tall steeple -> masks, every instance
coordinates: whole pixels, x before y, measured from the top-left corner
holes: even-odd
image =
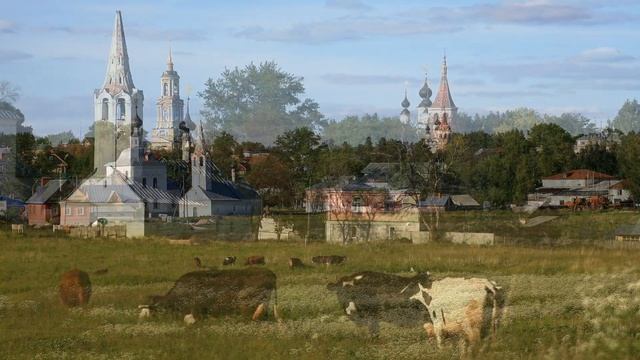
[[[169,53],[167,62],[168,68],[169,71],[173,71],[173,66],[174,66],[173,62],[172,55],[171,47],[169,47]]]
[[[167,67],[161,76],[161,95],[158,99],[157,104],[157,116],[156,125],[152,131],[150,144],[152,149],[171,150],[179,146],[181,139],[181,135],[179,129],[180,122],[183,121],[183,111],[184,103],[180,96],[180,77],[174,68],[174,65],[171,48],[169,48],[167,60]]]
[[[115,24],[112,37],[112,41],[108,59],[107,70],[103,86],[103,88],[113,95],[122,92],[130,93],[134,86],[130,70],[129,61],[121,12],[116,10]]]
[[[438,93],[436,97],[432,106],[433,107],[444,109],[455,109],[456,107],[451,95],[448,82],[448,69],[446,55],[443,58],[441,74],[441,79]]]

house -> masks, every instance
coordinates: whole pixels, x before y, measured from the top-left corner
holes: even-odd
[[[429,212],[436,211],[449,211],[455,209],[455,205],[451,196],[449,195],[434,195],[427,198],[419,202],[419,208],[423,211]]]
[[[203,217],[235,215],[251,217],[262,213],[262,201],[258,193],[247,184],[236,180],[234,175],[231,180],[225,179],[220,171],[210,158],[204,139],[204,132],[201,123],[199,127],[199,134],[191,160],[191,189],[181,198],[179,206],[179,213],[181,217]]]
[[[0,216],[2,216],[13,212],[17,214],[21,217],[24,216],[25,210],[25,204],[23,201],[0,195]]]
[[[60,210],[59,201],[67,196],[73,190],[73,186],[67,179],[54,179],[42,178],[39,186],[34,194],[26,201],[28,221],[29,225],[60,224]]]
[[[585,169],[578,169],[546,177],[542,179],[542,186],[536,189],[534,193],[528,195],[528,202],[543,202],[546,206],[555,207],[561,207],[575,204],[577,201],[588,202],[592,204],[603,204],[605,203],[617,205],[632,203],[631,195],[628,182],[614,177],[610,175]]]
[[[116,170],[111,172],[109,176],[103,177],[93,176],[87,179],[70,195],[60,202],[61,215],[59,224],[69,226],[89,226],[95,224],[98,219],[106,219],[108,224],[126,225],[126,237],[140,237],[145,235],[144,220],[148,218],[175,214],[178,198],[166,191],[137,182]]]

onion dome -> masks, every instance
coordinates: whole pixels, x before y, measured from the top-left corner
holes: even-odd
[[[401,104],[402,107],[406,109],[410,106],[410,103],[408,99],[407,98],[406,92],[405,95],[404,99]]]
[[[426,108],[431,106],[432,104],[430,98],[432,95],[432,90],[429,88],[428,83],[427,77],[425,74],[425,79],[423,87],[421,88],[419,92],[419,96],[423,99],[420,104],[419,107]]]

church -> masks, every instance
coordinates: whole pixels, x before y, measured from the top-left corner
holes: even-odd
[[[117,10],[105,77],[101,88],[94,91],[94,136],[95,140],[94,161],[95,173],[83,182],[66,198],[60,202],[60,224],[68,226],[86,226],[94,224],[100,219],[108,224],[126,225],[126,237],[140,237],[145,235],[145,219],[162,216],[190,217],[224,215],[260,215],[263,204],[257,192],[244,183],[224,179],[208,153],[201,123],[195,148],[192,155],[190,131],[196,128],[189,115],[189,102],[183,110],[184,101],[180,98],[179,76],[175,70],[171,50],[168,57],[167,68],[161,78],[161,94],[157,103],[157,123],[151,134],[151,142],[145,143],[143,125],[143,91],[135,87],[129,64],[129,60],[121,12]],[[168,190],[167,168],[164,163],[154,158],[147,146],[156,150],[167,150],[182,149],[182,160],[184,167],[191,169],[192,187],[187,193]]]
[[[432,152],[444,149],[449,142],[452,131],[452,125],[455,120],[458,110],[452,98],[448,81],[448,69],[446,55],[443,59],[441,70],[441,77],[438,92],[433,102],[431,101],[432,91],[428,84],[428,79],[426,75],[423,87],[419,90],[419,95],[422,100],[417,108],[417,120],[418,126],[424,127],[425,131],[424,136],[426,142],[430,147]],[[405,97],[401,104],[403,108],[400,116],[403,122],[408,122],[410,118],[410,112],[408,109],[410,105],[405,93]]]

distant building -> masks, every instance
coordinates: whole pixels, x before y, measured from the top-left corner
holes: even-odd
[[[616,205],[620,205],[632,202],[631,195],[627,182],[621,179],[617,179],[610,175],[585,169],[578,169],[546,177],[542,179],[542,186],[536,189],[534,193],[528,195],[529,202],[542,202],[545,206],[558,207],[576,204],[576,201],[595,202],[599,204],[606,200],[609,204]]]
[[[189,103],[187,102],[186,112],[183,112],[184,102],[180,97],[180,87],[179,85],[180,77],[174,69],[174,65],[172,55],[170,50],[167,64],[167,68],[162,75],[161,80],[161,95],[157,102],[157,118],[156,127],[151,131],[150,148],[156,150],[171,150],[179,147],[180,139],[179,123],[184,120],[187,127],[194,131],[195,125],[191,120],[189,113]]]
[[[238,215],[247,216],[260,215],[262,211],[262,200],[256,191],[247,184],[238,181],[234,178],[230,181],[224,178],[221,172],[213,162],[207,151],[202,125],[200,123],[194,151],[191,157],[191,176],[192,184],[189,190],[180,201],[180,217],[204,217],[230,215]]]
[[[576,141],[574,148],[574,152],[578,154],[590,147],[595,146],[605,146],[606,150],[611,150],[612,146],[620,142],[620,137],[614,132],[610,133],[603,132],[599,133],[595,133],[580,136]]]
[[[634,225],[630,225],[622,226],[616,229],[615,239],[619,241],[631,241],[640,242],[640,221]]]
[[[427,77],[419,93],[422,100],[418,107],[418,123],[425,127],[425,139],[430,145],[433,152],[443,149],[448,143],[452,132],[452,125],[455,120],[458,110],[452,98],[448,81],[448,70],[447,61],[445,56],[442,64],[441,77],[438,92],[433,103],[430,99],[432,91],[429,87]]]
[[[74,186],[66,180],[42,178],[39,186],[31,197],[26,201],[28,221],[29,225],[37,225],[60,224],[60,207],[59,202],[72,192]]]

